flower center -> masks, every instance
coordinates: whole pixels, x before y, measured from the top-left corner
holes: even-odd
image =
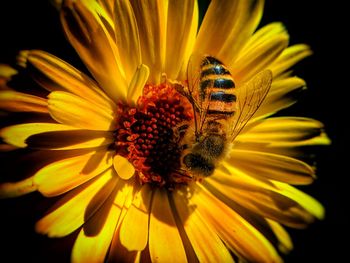
[[[136,106],[123,105],[119,105],[118,120],[118,126],[115,132],[116,143],[115,141],[117,153],[127,158],[133,165],[141,183],[150,183],[159,186],[165,186],[171,189],[176,184],[181,183],[185,183],[190,179],[183,174],[179,173],[181,165],[180,159],[182,150],[181,145],[179,145],[180,138],[176,131],[179,126],[193,118],[192,108],[189,102],[183,97],[168,83],[164,83],[156,86],[148,85],[144,87],[143,95],[139,98]]]

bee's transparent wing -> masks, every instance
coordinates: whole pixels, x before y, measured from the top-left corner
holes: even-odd
[[[204,122],[208,106],[205,99],[201,99],[200,92],[200,86],[201,64],[203,60],[204,56],[200,54],[193,53],[190,58],[188,64],[187,70],[188,90],[188,98],[191,103],[193,107],[194,113],[195,131],[196,135],[200,133],[203,127]]]
[[[189,91],[192,95],[193,96],[198,96],[198,88],[200,77],[201,70],[200,65],[203,58],[203,55],[197,54],[198,53],[193,53],[190,57],[188,62],[187,71],[187,76]]]
[[[270,89],[272,81],[272,72],[269,70],[264,70],[255,76],[241,87],[237,88],[238,109],[234,117],[232,118],[231,139],[233,141],[260,107]]]

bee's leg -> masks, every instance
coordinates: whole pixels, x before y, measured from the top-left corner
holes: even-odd
[[[192,179],[194,177],[188,173],[188,171],[182,168],[180,168],[179,171],[182,176]]]
[[[179,83],[173,83],[174,86],[177,91],[178,92],[189,100],[189,101],[193,106],[195,110],[195,111],[200,112],[200,107],[198,103],[194,98],[188,88],[188,87],[185,86]]]
[[[171,176],[172,177],[172,181],[176,183],[186,183],[192,180],[193,178],[193,176],[188,173],[185,169],[181,169],[181,168],[174,171]]]
[[[187,123],[183,123],[185,124],[180,125],[177,130],[178,130],[178,131],[180,135],[184,135],[184,134],[188,128],[189,126],[189,124]]]
[[[170,83],[173,85],[177,92],[178,92],[182,95],[186,97],[188,97],[189,93],[188,88],[186,87],[182,84],[178,82],[172,82],[174,83]]]
[[[188,149],[190,147],[186,144],[184,144],[179,147],[181,151]]]
[[[190,102],[191,102],[196,112],[201,112],[201,108],[196,100],[192,97],[191,98]]]
[[[179,126],[177,126],[174,130],[173,128],[173,133],[174,141],[177,143],[182,139],[185,134],[185,133],[189,126],[189,124],[185,122],[181,123],[180,122]]]

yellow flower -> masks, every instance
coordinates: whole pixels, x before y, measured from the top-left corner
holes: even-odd
[[[36,191],[47,197],[63,195],[50,211],[36,223],[36,231],[51,237],[63,237],[79,229],[79,233],[73,247],[71,258],[73,262],[136,261],[175,262],[232,262],[236,257],[252,262],[282,262],[275,247],[285,254],[294,247],[284,226],[301,228],[324,215],[323,207],[316,200],[290,185],[304,185],[312,183],[315,178],[314,168],[298,158],[302,146],[330,144],[321,123],[312,119],[297,117],[269,117],[296,102],[291,93],[304,87],[306,82],[292,74],[289,68],[312,53],[307,45],[301,44],[288,47],[288,33],[281,23],[273,23],[256,30],[262,14],[264,1],[230,1],[212,0],[198,32],[198,9],[196,1],[149,1],[67,0],[62,3],[60,14],[66,36],[90,72],[93,79],[57,57],[40,50],[27,50],[20,53],[18,61],[47,92],[47,96],[40,97],[8,89],[0,91],[0,108],[7,111],[39,113],[44,121],[17,124],[0,129],[0,135],[6,144],[19,148],[32,148],[46,164],[25,180],[1,184],[0,197],[14,197]],[[235,140],[228,157],[220,162],[213,175],[203,178],[192,176],[190,171],[175,176],[176,171],[183,169],[181,163],[182,149],[175,131],[180,124],[193,122],[194,114],[189,100],[175,89],[175,85],[188,83],[187,66],[193,52],[212,56],[223,62],[232,75],[238,88],[265,69],[271,70],[273,77],[271,87],[262,105]],[[0,74],[5,81],[13,73],[3,66]]]

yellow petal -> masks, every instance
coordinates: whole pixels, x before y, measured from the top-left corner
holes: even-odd
[[[312,183],[315,177],[314,170],[310,166],[303,162],[293,158],[281,155],[247,150],[238,150],[236,149],[231,152],[230,157],[227,161],[229,165],[243,171],[253,177],[260,178],[271,179],[292,184],[308,184]]]
[[[230,67],[232,69],[232,73],[234,77],[238,82],[243,83],[251,78],[261,71],[269,67],[272,62],[278,58],[278,57],[287,46],[288,44],[288,36],[284,35],[279,35],[268,39],[264,42],[259,45],[252,51],[237,59]]]
[[[47,103],[46,99],[32,95],[27,94],[10,90],[0,91],[0,109],[4,109],[9,111],[20,112],[29,112],[48,113],[47,104]]]
[[[122,209],[121,210],[120,214],[114,235],[111,242],[110,249],[108,255],[107,262],[142,262],[140,258],[141,254],[141,251],[131,251],[127,248],[121,243],[121,237],[120,233],[122,224],[128,224],[128,222],[124,222],[128,210],[132,208],[132,202],[136,198],[139,193],[141,187],[139,183],[134,180],[130,180],[127,182],[121,180],[119,181],[124,183],[125,187],[121,189],[118,193],[119,197],[116,198],[115,204]],[[145,229],[140,230],[148,233],[148,225]],[[133,237],[126,237],[131,240]],[[133,227],[138,227],[137,225],[133,225]],[[139,242],[136,239],[135,242]]]
[[[226,175],[218,174],[219,180],[226,179],[227,184],[218,183],[218,181],[210,178],[203,183],[204,186],[217,197],[233,209],[235,209],[237,203],[244,208],[265,218],[269,218],[282,223],[288,226],[298,228],[302,228],[313,221],[314,221],[314,217],[293,200],[275,191],[270,190],[246,183],[243,187],[239,187],[232,182],[227,177],[239,176],[243,177],[241,174],[236,172],[231,175]]]
[[[149,247],[150,255],[152,262],[187,262],[186,257],[185,251],[183,245],[173,214],[172,208],[170,206],[166,190],[162,189],[157,189],[154,194],[152,205],[152,209],[150,217],[149,234]]]
[[[270,71],[271,69],[273,73],[275,78],[279,76],[288,70],[299,61],[312,54],[312,52],[309,46],[304,44],[299,44],[289,47],[283,51],[279,58],[270,66]]]
[[[53,119],[63,124],[71,125],[71,126],[84,129],[105,131],[114,130],[115,128],[115,117],[112,112],[107,111],[102,108],[97,107],[93,105],[87,101],[77,96],[67,92],[59,91],[53,91],[48,97],[49,111]]]
[[[101,209],[91,220],[87,222],[87,226],[92,227],[93,223],[95,228],[97,225],[100,230],[94,234],[86,233],[84,226],[81,230],[73,247],[71,259],[72,263],[87,262],[103,262],[106,255],[115,230],[116,225],[118,221],[119,214],[119,210],[114,207],[111,201],[113,200],[108,200]]]
[[[248,149],[253,151],[264,152],[279,155],[289,156],[290,157],[307,161],[308,160],[312,159],[313,155],[312,156],[312,151],[305,151],[304,146],[328,145],[332,142],[323,131],[319,136],[300,142],[296,142],[295,145],[292,143],[284,144],[279,146],[275,145],[269,145],[265,143],[249,142],[240,142],[236,141],[235,146],[236,149],[240,149],[244,150]]]
[[[186,198],[182,193],[176,192],[173,195],[175,205],[181,221],[183,225],[190,242],[195,252],[199,262],[234,262],[228,250],[217,234],[212,228],[212,227],[206,223],[198,212],[195,207],[189,207]]]
[[[165,66],[165,72],[170,79],[177,79],[183,64],[187,65],[187,61],[189,57],[189,50],[192,50],[195,40],[195,32],[193,32],[194,26],[197,30],[198,24],[198,10],[197,1],[192,0],[188,1],[184,1],[170,0],[168,7],[167,34],[166,38],[167,44]]]
[[[285,48],[288,41],[288,34],[283,24],[275,22],[267,25],[263,27],[253,34],[239,53],[237,59],[228,66],[232,69],[232,73],[236,73],[237,69],[241,71],[241,67],[246,68],[246,75],[248,72],[248,76],[239,76],[240,74],[234,77],[240,77],[240,81],[244,81],[250,78],[249,77],[254,75],[261,70],[270,63],[277,58],[281,51]],[[253,62],[259,62],[260,66],[256,67]],[[255,72],[249,72],[249,66],[252,66],[252,70]]]
[[[126,210],[124,208],[123,211],[120,217],[119,216],[118,224],[111,243],[109,252],[108,253],[108,257],[105,262],[135,262],[133,263],[142,262],[151,262],[149,261],[141,261],[141,255],[142,251],[133,251],[129,251],[126,247],[121,244],[119,236],[120,236],[120,229],[119,224],[121,221],[124,222],[123,216],[123,212]],[[143,251],[145,251],[149,248],[147,248]]]
[[[213,176],[207,179],[208,182],[216,181],[217,190],[227,193],[225,195],[238,200],[238,195],[242,196],[242,192],[246,191],[245,199],[247,200],[255,194],[266,195],[275,198],[271,205],[277,205],[276,212],[279,208],[285,219],[288,219],[288,225],[295,227],[301,227],[305,226],[305,223],[309,223],[313,221],[315,217],[321,220],[324,216],[324,209],[318,201],[297,189],[285,183],[274,181],[267,181],[254,178],[239,170],[232,167],[227,167],[223,168],[219,168]],[[261,214],[262,210],[257,211],[251,201],[245,204],[257,212]],[[264,200],[255,198],[254,203]],[[265,212],[264,216],[270,217]],[[243,201],[242,197],[240,201]]]
[[[26,139],[25,143],[31,148],[47,150],[47,149],[54,150],[72,150],[77,149],[98,148],[105,147],[114,143],[115,140],[112,132],[99,131],[83,130],[76,130],[72,128],[72,130],[62,131],[53,131],[45,132],[33,135]]]
[[[195,4],[193,17],[191,27],[189,30],[189,34],[188,39],[186,50],[184,50],[184,58],[182,66],[178,76],[176,79],[179,81],[187,82],[186,81],[188,78],[188,64],[191,56],[194,50],[194,48],[196,41],[198,27],[199,19],[199,14],[198,1],[195,1]]]
[[[297,99],[294,93],[301,90],[305,88],[305,81],[299,78],[295,77],[292,77],[284,79],[278,80],[273,80],[270,90],[262,104],[254,116],[254,118],[259,118],[263,116],[271,115],[282,109],[286,108],[290,106],[295,103]]]
[[[16,70],[10,66],[5,64],[0,64],[0,76],[1,78],[5,78],[7,80],[11,79],[12,76],[18,73],[17,70]]]
[[[37,222],[36,227],[36,231],[43,234],[46,234],[50,237],[63,237],[73,232],[88,220],[105,202],[115,188],[118,177],[114,174],[112,169],[109,169],[99,177],[76,189],[70,192],[55,204],[48,214]]]
[[[0,90],[7,90],[11,89],[7,86],[7,82],[12,78],[12,76],[17,74],[17,71],[8,65],[4,64],[0,64]]]
[[[258,24],[261,18],[263,9],[263,1],[261,0],[256,1],[246,0],[228,1],[212,0],[201,25],[194,50],[200,54],[209,54],[218,58],[228,65],[232,63],[245,43],[254,31]]]
[[[272,220],[268,219],[267,220],[267,221],[273,231],[279,242],[278,247],[280,251],[286,254],[290,252],[293,248],[293,244],[291,239],[287,231],[278,223]]]
[[[108,199],[92,218],[86,222],[84,226],[81,230],[73,247],[71,259],[72,263],[85,262],[104,262],[105,257],[112,241],[115,231],[117,231],[117,226],[123,217],[122,211],[124,211],[123,207],[125,200],[130,193],[130,191],[125,191],[126,184],[120,180],[118,184]]]
[[[19,58],[25,65],[28,68],[34,79],[46,89],[50,91],[68,91],[76,95],[85,99],[91,103],[110,110],[116,106],[104,93],[91,78],[64,61],[46,52],[38,50],[31,50],[29,51],[22,51]]]
[[[58,10],[56,11],[60,11],[62,4],[63,0],[52,0],[48,1]]]
[[[167,23],[168,1],[160,0],[151,0],[137,1],[133,0],[130,1],[134,11],[137,23],[141,45],[142,62],[150,68],[150,82],[153,84],[158,84],[161,80],[161,75],[164,71],[166,48],[166,35]]]
[[[317,218],[319,219],[323,219],[325,215],[325,211],[324,208],[317,200],[305,193],[304,193],[296,188],[285,183],[274,181],[274,185],[278,187],[280,193],[289,198],[297,202],[306,210],[311,214]]]
[[[3,198],[7,198],[18,197],[37,190],[36,186],[33,182],[33,176],[18,182],[9,182],[0,184],[0,199]]]
[[[0,152],[6,152],[18,149],[18,147],[12,145],[0,143]]]
[[[115,33],[120,56],[121,62],[124,67],[127,83],[129,84],[132,79],[135,72],[141,63],[141,49],[138,29],[136,19],[131,5],[129,1],[121,0],[123,1],[115,1],[114,5],[114,15]]]
[[[278,36],[284,36],[288,38],[288,34],[283,24],[279,22],[274,22],[264,26],[258,30],[252,35],[238,55],[236,60],[238,60],[252,52],[261,45],[266,42],[270,39],[275,38]]]
[[[104,24],[104,21],[110,18],[97,2],[92,0],[84,1],[73,1],[65,1],[61,14],[61,20],[67,37],[94,77],[113,101],[126,100],[127,84],[123,68],[121,66],[118,51],[111,33],[114,30],[106,27],[109,23]]]
[[[216,198],[203,187],[198,184],[200,188],[193,194],[193,198],[189,199],[191,205],[196,205],[198,211],[205,221],[209,223],[216,231],[220,237],[230,249],[250,262],[282,262],[276,251],[268,240],[258,231],[243,218],[233,210]]]
[[[123,211],[124,215],[132,204],[132,202],[136,193],[140,190],[140,186],[139,182],[134,179],[136,178],[131,178],[131,179],[127,181],[123,180],[119,180],[120,188],[119,186],[120,189],[117,194],[117,196],[113,204],[121,208],[126,211]],[[121,220],[118,224],[120,223],[120,225],[122,221]]]
[[[49,164],[37,172],[34,177],[34,182],[40,192],[46,196],[53,196],[61,194],[70,190],[98,175],[112,166],[112,160],[114,153],[105,151],[96,151],[83,154],[77,156],[68,158]]]
[[[26,124],[20,124],[6,127],[0,130],[0,135],[5,142],[22,148],[27,147],[27,139],[31,136],[37,134],[55,131],[68,131],[77,130],[74,127],[60,124],[46,123],[28,123]]]
[[[320,136],[323,132],[323,124],[315,120],[307,118],[291,117],[279,117],[275,118],[269,118],[261,121],[246,132],[238,136],[236,140],[246,143],[261,143],[271,147],[292,147],[308,145],[311,139]],[[325,144],[329,143],[329,139],[317,142]]]
[[[127,99],[128,103],[135,105],[136,105],[137,100],[142,94],[143,89],[148,79],[149,75],[149,69],[146,65],[142,64],[136,69],[136,70],[134,75],[130,83],[127,95]]]
[[[126,214],[120,229],[120,243],[124,246],[130,251],[136,250],[140,251],[145,249],[148,239],[148,232],[149,216],[152,193],[152,190],[149,185],[144,185],[141,189],[136,195],[131,206],[128,210]]]
[[[115,155],[113,161],[114,168],[121,179],[127,180],[131,178],[134,174],[135,172],[135,170],[132,164],[125,158],[119,155]]]
[[[114,13],[116,3],[117,5],[116,1],[112,0],[97,0],[100,5],[104,8],[111,18],[114,18]]]

